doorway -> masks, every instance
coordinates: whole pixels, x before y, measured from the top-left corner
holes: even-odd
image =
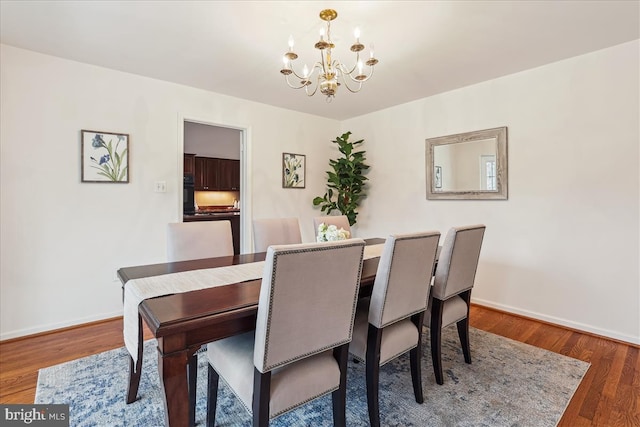
[[[239,187],[236,183],[231,187],[205,187],[196,181],[194,198],[201,212],[228,210],[238,214],[239,218],[235,217],[232,225],[239,223],[238,227],[234,226],[234,238],[239,241],[240,253],[247,252],[250,244],[250,227],[245,224],[251,224],[249,200],[248,194],[250,190],[247,177],[248,161],[245,148],[247,144],[247,132],[246,128],[215,123],[204,120],[185,117],[181,117],[179,133],[181,140],[179,144],[179,161],[180,181],[182,181],[190,156],[195,166],[196,158],[199,166],[219,161],[221,166],[228,163],[239,167]],[[196,175],[195,170],[191,168],[190,172]],[[182,199],[178,205],[183,206]],[[203,174],[199,170],[201,179]]]

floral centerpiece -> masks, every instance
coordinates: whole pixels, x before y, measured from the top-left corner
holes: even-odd
[[[338,229],[336,225],[328,225],[324,223],[320,223],[318,227],[317,238],[317,242],[321,242],[343,240],[350,238],[350,233],[342,228]]]

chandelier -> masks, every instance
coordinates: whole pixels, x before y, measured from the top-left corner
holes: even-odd
[[[366,48],[359,40],[360,32],[357,27],[354,32],[355,42],[349,49],[355,53],[355,64],[350,68],[338,60],[332,58],[332,49],[336,46],[331,42],[330,24],[337,16],[337,12],[331,9],[321,10],[319,17],[326,22],[326,34],[323,27],[320,31],[320,39],[315,44],[315,48],[319,50],[321,59],[313,65],[310,71],[305,63],[302,74],[294,72],[291,62],[299,57],[293,50],[294,43],[292,35],[288,41],[289,49],[284,55],[283,59],[284,65],[280,72],[284,75],[287,83],[291,88],[298,89],[304,88],[307,96],[313,96],[319,88],[321,93],[327,97],[326,101],[331,102],[342,83],[350,92],[355,93],[360,91],[363,82],[367,81],[373,74],[374,67],[379,61],[374,57],[373,46],[371,47],[370,58],[363,63],[360,57],[360,52]],[[292,74],[300,80],[299,84],[292,84],[289,78]],[[368,75],[363,72],[363,65],[370,66],[370,71]],[[312,77],[317,71],[317,78]]]

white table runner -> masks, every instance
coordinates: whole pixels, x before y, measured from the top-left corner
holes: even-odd
[[[124,300],[124,339],[126,347],[135,363],[138,359],[139,342],[138,337],[139,331],[138,326],[139,304],[145,299],[178,293],[182,293],[252,280],[262,279],[265,261],[251,263],[241,264],[224,267],[187,271],[129,280],[125,285]],[[369,259],[379,257],[385,244],[379,244],[364,247],[364,259]]]
[[[196,270],[130,280],[125,284],[124,307],[124,336],[125,346],[135,361],[137,360],[138,344],[138,306],[145,299],[221,286],[251,280],[260,279],[263,275],[264,261],[224,267]]]

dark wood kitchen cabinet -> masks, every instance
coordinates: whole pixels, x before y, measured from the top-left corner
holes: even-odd
[[[220,159],[219,165],[218,182],[218,186],[220,190],[233,191],[238,191],[240,188],[240,160]]]
[[[222,191],[238,191],[240,188],[240,160],[223,159],[203,157],[195,157],[195,190]]]
[[[185,153],[184,156],[184,165],[183,170],[185,175],[189,174],[190,175],[194,175],[195,173],[195,161],[196,155],[194,154],[189,154]]]
[[[195,180],[194,184],[195,190],[218,190],[218,178],[217,174],[219,159],[203,157],[195,157]]]
[[[239,191],[240,189],[241,181],[240,164],[240,160],[231,160],[231,176],[232,190],[236,190]]]
[[[205,179],[206,159],[201,157],[196,157],[194,161],[194,166],[195,170],[194,177],[194,186],[195,190],[203,190],[205,185]]]

